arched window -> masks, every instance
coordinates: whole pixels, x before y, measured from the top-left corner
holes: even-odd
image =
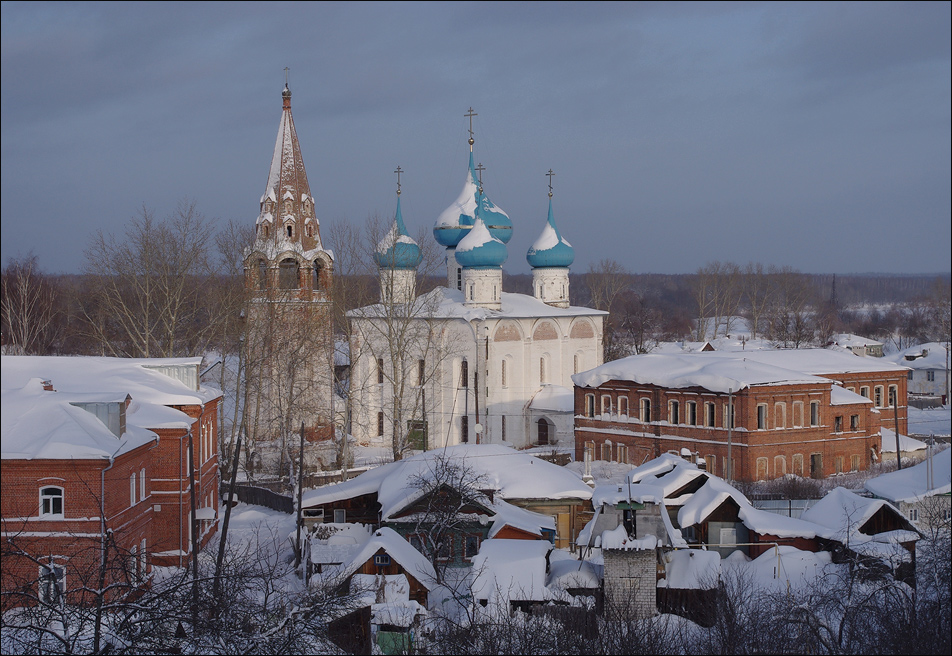
[[[504,358],[501,362],[501,387],[508,387],[507,374],[507,363]]]
[[[45,487],[41,489],[40,500],[40,515],[49,518],[62,518],[64,515],[64,496],[63,489],[58,487]]]
[[[288,238],[293,238],[293,225],[291,224],[287,224],[286,229]]]
[[[540,359],[540,384],[547,382],[546,375],[546,365],[545,356]]]
[[[135,505],[136,501],[137,481],[137,477],[136,472],[132,472],[130,476],[130,506]]]
[[[291,290],[299,288],[299,266],[296,260],[290,258],[286,258],[280,262],[279,269],[279,285],[282,290]]]
[[[323,266],[319,260],[315,260],[313,264],[312,279],[312,286],[314,290],[319,290],[322,288],[321,273],[322,275]]]

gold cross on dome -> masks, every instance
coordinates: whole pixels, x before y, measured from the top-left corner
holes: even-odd
[[[467,114],[464,114],[464,117],[469,117],[469,140],[468,140],[471,150],[474,143],[473,118],[479,114],[475,113],[472,107],[470,107]]]

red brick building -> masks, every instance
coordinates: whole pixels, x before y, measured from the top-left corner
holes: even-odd
[[[713,474],[742,481],[765,480],[788,474],[818,477],[866,468],[880,456],[882,424],[894,425],[893,399],[897,403],[900,432],[906,429],[906,369],[888,363],[824,350],[790,350],[737,353],[695,353],[633,356],[575,375],[576,457],[617,461],[638,465],[667,452],[687,450],[702,460]],[[728,472],[728,451],[734,471]]]
[[[106,583],[119,584],[116,592],[146,583],[153,564],[184,565],[192,551],[191,527],[195,526],[200,549],[217,530],[218,481],[217,438],[220,392],[199,386],[200,358],[161,359],[75,358],[2,356],[2,470],[0,504],[3,538],[2,562],[4,606],[53,598],[58,592],[81,604],[85,589],[98,589],[102,561],[106,562]],[[191,464],[194,459],[195,516],[192,522]]]

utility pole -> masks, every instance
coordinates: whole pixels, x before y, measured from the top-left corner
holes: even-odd
[[[728,433],[727,468],[727,480],[729,484],[733,481],[732,441],[733,416],[732,393],[732,388],[729,388],[728,397],[727,415]]]
[[[300,429],[299,452],[297,491],[297,522],[295,548],[295,567],[297,568],[302,563],[301,542],[302,518],[302,502],[303,488],[304,466],[304,456],[305,428],[303,420]]]

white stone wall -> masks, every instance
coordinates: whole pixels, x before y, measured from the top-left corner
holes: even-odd
[[[388,328],[384,319],[353,319],[355,339],[351,347],[351,394],[354,400],[353,435],[364,444],[377,436],[377,412],[385,412],[384,437],[392,440],[390,416],[394,414],[393,382],[400,378],[388,369],[382,384],[377,383],[377,356],[387,361],[391,352],[402,357],[410,379],[418,377],[414,367],[421,356],[426,361],[425,408],[430,448],[461,443],[461,417],[468,416],[469,442],[477,442],[477,419],[482,428],[479,442],[505,444],[520,448],[535,443],[538,418],[545,416],[556,426],[550,438],[573,441],[572,414],[529,412],[528,403],[546,382],[572,388],[571,374],[602,364],[602,316],[494,317],[470,322],[459,318],[435,319],[422,315],[414,321],[419,338],[406,340],[408,347],[394,350],[384,337]],[[462,385],[460,373],[464,358],[467,363],[468,380]],[[439,339],[424,339],[425,330],[437,331]],[[391,328],[404,330],[405,326],[398,322]]]
[[[564,267],[533,268],[533,293],[536,298],[550,305],[565,308],[569,307],[569,269]]]

